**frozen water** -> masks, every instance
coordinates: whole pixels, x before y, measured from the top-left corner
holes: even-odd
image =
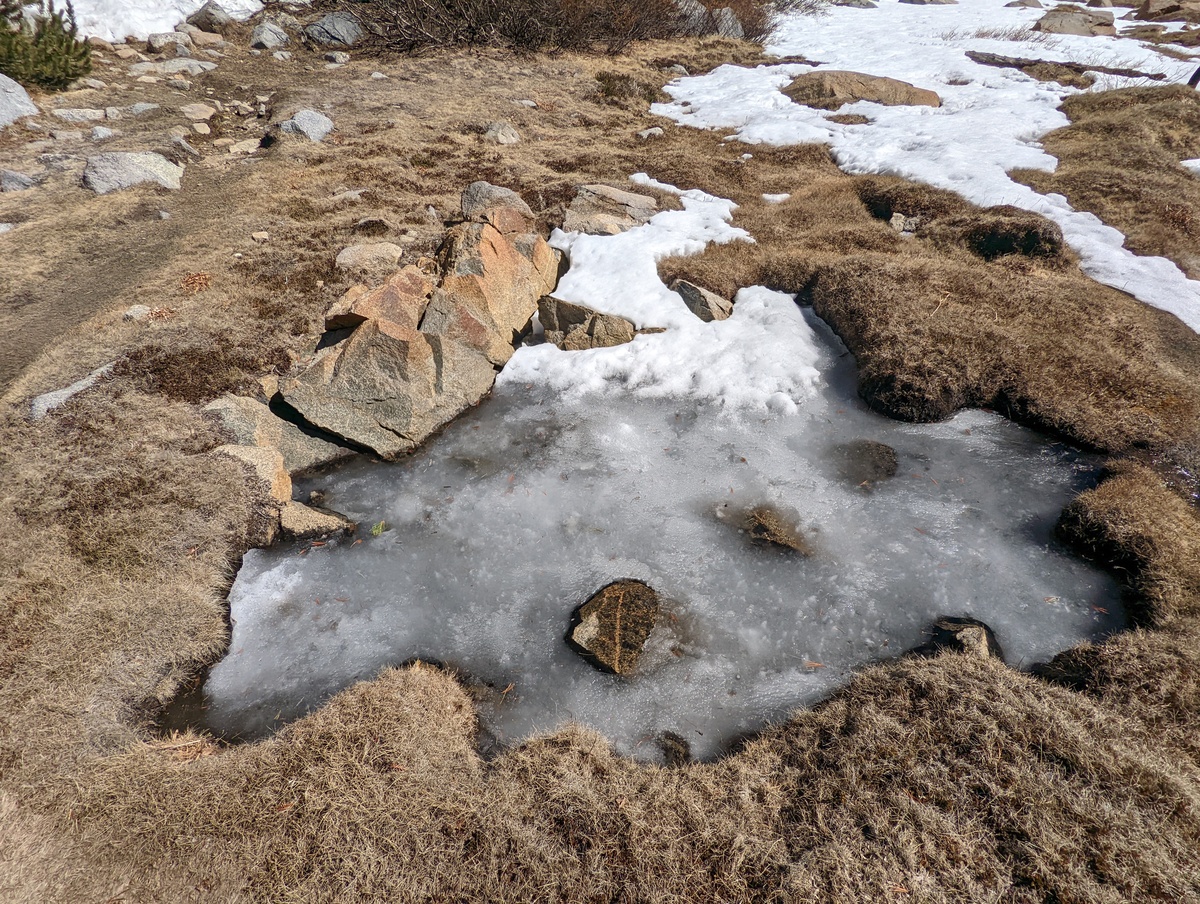
[[[596,727],[629,754],[654,757],[653,737],[666,730],[685,737],[698,757],[714,755],[730,739],[823,695],[862,663],[911,650],[937,615],[969,615],[990,623],[1014,663],[1028,664],[1121,627],[1122,614],[1110,579],[1053,547],[1050,530],[1063,505],[1094,476],[1087,462],[994,415],[968,411],[940,425],[901,425],[872,413],[856,398],[853,360],[824,325],[783,294],[756,287],[741,290],[728,320],[703,323],[658,278],[655,262],[667,255],[699,252],[707,242],[752,240],[729,224],[735,205],[698,191],[680,192],[682,207],[616,237],[555,233],[552,242],[569,254],[570,268],[554,294],[664,331],[612,348],[565,353],[546,343],[520,348],[500,375],[492,398],[404,463],[352,465],[322,482],[328,503],[364,525],[358,539],[325,546],[298,545],[249,552],[231,594],[232,650],[211,672],[201,695],[178,706],[173,724],[192,719],[222,734],[253,738],[310,709],[340,687],[417,656],[448,663],[473,676],[488,737],[503,744],[576,720]],[[621,577],[645,580],[670,600],[649,645],[644,673],[630,680],[600,674],[563,642],[572,610],[599,588]],[[738,529],[738,512],[768,502],[789,513],[816,548],[811,558],[753,547]],[[893,445],[900,460],[899,476],[871,490],[840,472],[839,448],[863,437]]]
[[[1123,623],[1110,579],[1054,547],[1050,529],[1066,501],[1094,476],[1090,464],[989,412],[969,411],[939,425],[903,425],[869,412],[854,394],[854,361],[818,319],[799,315],[776,328],[815,372],[792,413],[724,407],[710,400],[635,396],[628,392],[564,396],[551,386],[504,381],[491,400],[456,423],[425,450],[398,465],[358,463],[319,482],[332,506],[361,522],[360,539],[321,547],[299,544],[248,553],[231,596],[233,634],[230,654],[213,668],[205,689],[207,728],[252,738],[316,705],[332,692],[385,666],[420,656],[456,666],[480,683],[482,721],[492,737],[505,744],[575,719],[602,731],[624,752],[652,759],[655,736],[667,729],[688,739],[696,756],[714,756],[728,740],[824,695],[863,663],[901,653],[921,643],[923,630],[939,615],[969,615],[990,623],[1013,664],[1031,664],[1081,640],[1100,638]],[[648,670],[631,680],[601,674],[568,649],[563,640],[573,608],[606,583],[619,578],[644,579],[671,600],[650,645]],[[732,513],[761,502],[789,511],[817,549],[810,559],[749,544]],[[898,476],[870,490],[841,475],[837,448],[862,437],[894,446],[900,463]]]

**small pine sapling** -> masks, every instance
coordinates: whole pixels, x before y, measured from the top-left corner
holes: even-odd
[[[75,80],[91,73],[91,47],[84,41],[79,40],[73,2],[67,0],[65,12],[57,10],[53,0],[41,0],[39,12],[32,17],[32,22],[24,15],[22,0],[0,0],[0,73],[28,86],[35,86],[54,91],[66,89]]]

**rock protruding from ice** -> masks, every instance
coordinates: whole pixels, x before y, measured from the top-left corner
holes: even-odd
[[[843,70],[824,70],[800,75],[782,92],[794,102],[818,109],[835,110],[845,105],[861,101],[868,101],[887,106],[920,106],[941,107],[941,98],[936,92],[896,79]]]
[[[985,623],[976,619],[967,617],[941,617],[934,622],[930,630],[930,639],[912,652],[918,655],[935,656],[944,651],[951,651],[965,654],[978,658],[994,658],[1005,661],[1005,654],[992,628]]]
[[[539,319],[545,332],[545,340],[566,351],[575,351],[596,348],[608,348],[633,341],[635,334],[634,324],[624,318],[595,311],[584,306],[545,296],[539,301]]]
[[[0,129],[4,128],[21,118],[36,115],[38,110],[23,87],[15,81],[0,73]]]
[[[357,525],[339,513],[308,506],[298,502],[291,501],[282,506],[280,514],[280,524],[284,536],[293,539],[302,540],[326,537],[340,533],[350,533],[356,530]]]
[[[115,152],[96,155],[88,159],[83,176],[84,185],[98,194],[105,194],[145,183],[153,183],[167,189],[176,190],[180,188],[184,167],[173,163],[160,154],[149,152]]]
[[[567,210],[562,227],[565,232],[576,232],[591,235],[615,235],[648,222],[658,210],[658,204],[654,198],[600,184],[579,185],[574,199]]]
[[[733,302],[700,286],[682,279],[677,279],[670,286],[671,290],[679,294],[690,311],[705,323],[727,319],[733,313]]]
[[[626,677],[636,673],[645,647],[655,627],[660,607],[658,594],[646,583],[636,580],[620,580],[605,586],[574,611],[567,642],[590,663],[603,671]]]

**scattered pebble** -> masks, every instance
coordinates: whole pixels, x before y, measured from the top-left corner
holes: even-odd
[[[252,240],[258,243],[265,243],[269,241],[269,233],[265,231],[251,233]]]
[[[638,133],[638,137],[642,140],[650,140],[664,137],[666,132],[660,127],[651,127]]]

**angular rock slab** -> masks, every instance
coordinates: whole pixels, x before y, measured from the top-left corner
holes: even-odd
[[[299,110],[291,119],[280,123],[280,129],[290,134],[301,135],[314,142],[321,142],[334,130],[333,120],[319,112],[309,109]]]
[[[366,37],[366,32],[356,18],[346,13],[331,13],[305,28],[303,33],[307,39],[321,46],[337,46],[350,48],[360,44]]]
[[[417,328],[428,305],[430,296],[435,287],[433,280],[417,267],[410,264],[397,272],[382,285],[372,289],[361,286],[354,287],[335,303],[325,315],[325,330],[333,330],[353,328],[371,319],[390,321],[413,329]]]
[[[284,535],[297,540],[313,539],[341,532],[353,532],[358,526],[341,514],[327,510],[310,507],[298,502],[292,501],[283,506],[280,513],[280,526]]]
[[[541,236],[533,233],[506,235],[488,223],[464,223],[451,230],[439,255],[445,274],[441,288],[444,293],[455,297],[456,303],[466,303],[488,318],[509,345],[527,328],[542,296],[550,293],[557,283],[558,255]]]
[[[709,322],[727,319],[733,313],[733,303],[725,298],[688,281],[677,279],[671,284],[670,289],[680,295],[688,309],[702,321]]]
[[[566,639],[568,644],[599,670],[627,677],[635,672],[647,642],[656,624],[660,607],[658,594],[646,583],[635,580],[621,580],[605,586],[574,611]]]
[[[615,235],[648,222],[658,211],[657,202],[654,198],[600,184],[580,185],[566,213],[562,229],[567,232],[578,232],[594,235]]]
[[[146,183],[153,183],[170,190],[178,190],[184,170],[183,166],[176,165],[157,153],[145,152],[134,153],[117,152],[96,155],[88,159],[83,176],[84,185],[98,194],[104,194]]]
[[[371,448],[385,458],[394,458],[410,450],[489,392],[496,376],[494,369],[483,355],[454,340],[425,334],[389,321],[367,320],[344,342],[320,351],[309,368],[282,388],[282,395],[309,423],[354,443]]]
[[[885,105],[921,105],[935,107],[941,107],[940,95],[899,80],[849,71],[830,70],[807,73],[796,78],[783,92],[794,102],[820,109],[835,110],[845,105],[861,101],[868,101]]]
[[[216,416],[240,445],[261,447],[277,450],[282,455],[285,469],[292,475],[300,474],[344,459],[354,454],[351,450],[305,433],[298,427],[276,416],[267,405],[254,399],[230,395],[226,395],[206,405],[203,410]]]
[[[545,331],[545,340],[566,351],[611,347],[631,342],[636,334],[634,324],[626,319],[615,315],[600,313],[588,307],[546,296],[539,301],[539,319]]]

